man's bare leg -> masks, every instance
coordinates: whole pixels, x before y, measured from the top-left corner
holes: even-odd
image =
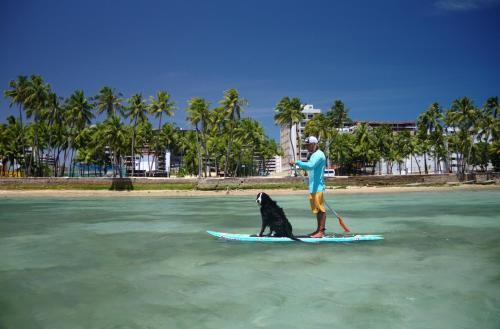
[[[325,233],[326,217],[326,213],[324,212],[318,212],[316,216],[317,216],[317,229],[314,233],[310,235],[310,237],[315,238],[319,238],[324,237]]]

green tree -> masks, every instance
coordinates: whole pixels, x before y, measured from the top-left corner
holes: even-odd
[[[144,169],[144,177],[147,173],[152,174],[152,166],[155,160],[151,161],[152,153],[153,155],[151,144],[154,138],[154,133],[152,125],[149,121],[145,121],[139,121],[136,128],[136,135],[135,140],[138,147],[140,151],[141,157],[141,161],[145,151],[147,154],[147,169],[148,170]]]
[[[17,80],[10,80],[9,85],[10,89],[3,92],[6,98],[10,98],[10,102],[9,107],[12,107],[14,104],[18,106],[20,133],[22,134],[24,133],[23,124],[23,112],[25,108],[26,100],[27,86],[28,88],[29,81],[27,76],[18,76]],[[21,144],[20,146],[22,150],[22,157],[25,158],[25,145]],[[24,170],[24,175],[27,176],[27,170],[26,166],[23,166]],[[24,136],[21,136],[20,141],[22,143],[24,143]]]
[[[202,169],[203,165],[202,156],[202,148],[207,149],[204,147],[206,139],[205,137],[206,127],[209,115],[209,103],[203,99],[195,97],[190,100],[186,109],[188,123],[189,121],[194,127],[195,125],[197,151],[198,159],[198,177],[202,177]]]
[[[431,104],[428,109],[419,116],[417,121],[417,125],[419,137],[423,143],[423,145],[428,146],[424,148],[424,168],[425,174],[428,174],[427,158],[427,154],[431,149],[434,146],[432,142],[433,140],[432,136],[434,135],[434,140],[436,140],[435,133],[442,134],[443,131],[441,123],[443,118],[442,114],[442,110],[439,104],[435,102],[436,103]]]
[[[228,139],[225,165],[224,174],[226,178],[230,174],[229,169],[229,160],[231,151],[231,147],[233,142],[233,135],[236,124],[240,117],[244,107],[248,105],[247,99],[240,98],[238,91],[235,89],[229,89],[224,92],[224,96],[220,103],[222,107],[225,114],[226,124],[228,129],[229,139]]]
[[[162,116],[165,115],[169,117],[173,116],[176,109],[175,104],[171,99],[171,95],[165,91],[158,91],[155,98],[152,96],[150,96],[150,114],[159,119],[158,129],[161,129],[162,125]]]
[[[338,132],[332,125],[332,121],[328,119],[328,117],[322,114],[319,114],[309,121],[308,122],[304,130],[305,134],[310,136],[311,135],[318,136],[320,144],[320,148],[325,151],[325,155],[327,160],[327,164],[329,164],[330,156],[330,151],[331,142],[334,137]]]
[[[136,129],[139,122],[147,121],[148,106],[141,94],[135,94],[127,100],[129,105],[126,109],[126,114],[130,121],[132,125],[131,148],[131,173],[134,177],[135,167],[135,161],[136,143],[135,139],[136,135]]]
[[[97,96],[94,97],[95,102],[94,106],[99,114],[106,113],[107,118],[117,116],[124,116],[124,110],[122,94],[109,86],[105,86],[101,88]]]
[[[496,97],[491,97],[487,99],[485,106],[484,104],[483,111],[484,111],[486,115],[491,115],[494,119],[498,119],[499,111],[500,107],[499,104],[499,100],[498,96],[494,96]]]
[[[467,97],[462,97],[464,98],[454,100],[450,109],[446,113],[446,117],[445,119],[448,125],[454,129],[454,133],[449,140],[453,144],[457,157],[457,167],[459,176],[463,177],[468,167],[470,160],[473,142],[473,137],[478,131],[477,121],[479,117],[478,109],[474,105],[472,100]]]
[[[240,145],[238,155],[236,161],[235,172],[237,176],[243,163],[245,166],[245,175],[249,173],[247,168],[250,168],[250,173],[254,174],[254,164],[255,152],[264,141],[266,137],[262,126],[256,121],[250,118],[244,118],[238,122],[238,124],[235,130],[235,140]]]
[[[56,95],[55,93],[51,92],[48,97],[46,110],[42,114],[42,119],[47,121],[48,145],[48,157],[52,153],[52,157],[54,160],[54,164],[52,170],[54,176],[58,177],[58,168],[59,154],[63,143],[64,137],[63,131],[65,116],[64,109],[61,103],[61,98]]]
[[[90,121],[94,118],[93,109],[93,105],[89,99],[85,97],[83,90],[76,90],[67,100],[65,105],[66,111],[65,113],[66,117],[66,121],[69,130],[68,139],[69,150],[71,151],[70,162],[71,166],[70,175],[74,165],[74,155],[76,139],[82,130],[92,122]]]
[[[110,148],[111,152],[111,157],[113,165],[113,177],[116,177],[117,173],[122,178],[121,163],[122,155],[126,153],[127,143],[128,138],[129,140],[129,135],[127,131],[127,127],[122,123],[121,119],[117,116],[112,116],[107,120],[99,127],[102,132],[102,139],[105,143]]]
[[[331,107],[330,108],[327,112],[326,117],[329,122],[331,122],[332,127],[337,128],[343,128],[345,123],[352,123],[352,121],[349,117],[348,113],[349,111],[341,100],[335,100]]]
[[[28,79],[24,95],[24,103],[27,119],[34,118],[33,129],[32,150],[30,160],[28,167],[28,172],[32,174],[31,169],[34,161],[38,170],[36,175],[40,176],[42,175],[40,157],[39,137],[38,135],[40,119],[44,110],[46,107],[48,98],[51,91],[50,85],[46,84],[41,76],[33,75]]]
[[[387,166],[386,171],[388,173],[392,172],[392,166],[393,164],[392,159],[393,145],[394,141],[393,137],[392,128],[388,125],[383,125],[376,127],[373,131],[373,136],[374,140],[378,153],[385,161]],[[379,172],[382,172],[382,167],[381,169],[382,162],[380,158],[378,162],[379,164]]]
[[[355,146],[355,138],[354,134],[350,133],[340,133],[335,135],[332,141],[330,148],[331,159],[337,166],[338,174],[344,175],[353,172],[353,168],[355,160],[354,152]]]
[[[160,130],[154,132],[151,147],[155,155],[162,154],[168,150],[172,154],[175,149],[176,134],[176,129],[171,123],[167,123],[162,126]],[[170,167],[165,168],[169,174],[170,172]]]
[[[298,137],[297,128],[300,121],[304,119],[304,114],[302,113],[303,107],[299,98],[294,98],[290,99],[288,96],[284,96],[275,107],[275,113],[274,120],[276,124],[282,127],[289,127],[289,137],[291,149],[293,157],[293,161],[296,161],[296,151],[293,146],[292,133],[294,125],[296,129],[296,134]],[[298,143],[300,149],[300,139]]]
[[[363,123],[356,127],[354,131],[354,138],[355,142],[354,153],[357,159],[360,163],[366,172],[366,166],[371,166],[374,170],[375,163],[381,157],[377,151],[376,147],[375,140],[372,133],[370,132],[370,128],[367,123]]]

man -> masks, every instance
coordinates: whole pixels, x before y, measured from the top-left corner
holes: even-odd
[[[309,196],[312,212],[316,214],[317,222],[317,227],[316,231],[310,234],[310,237],[315,238],[320,238],[325,235],[326,213],[323,193],[325,189],[324,176],[324,172],[326,164],[326,158],[323,152],[319,149],[318,140],[315,136],[310,136],[305,139],[305,145],[308,151],[311,155],[308,162],[298,161],[290,161],[291,166],[297,165],[298,167],[308,171],[309,181],[309,188],[310,196]]]

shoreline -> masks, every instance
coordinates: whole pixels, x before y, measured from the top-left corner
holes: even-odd
[[[307,195],[309,191],[300,189],[267,189],[246,189],[214,190],[205,191],[201,190],[139,190],[123,191],[101,190],[66,190],[62,189],[58,190],[0,190],[0,198],[25,197],[80,197],[84,198],[97,197],[205,197],[216,196],[220,197],[229,196],[253,196],[260,192],[265,191],[270,194],[275,195]],[[367,194],[392,193],[428,192],[457,191],[496,190],[500,191],[500,185],[485,185],[462,184],[458,185],[438,186],[385,186],[381,187],[369,186],[349,186],[342,188],[327,189],[326,193],[332,195]]]

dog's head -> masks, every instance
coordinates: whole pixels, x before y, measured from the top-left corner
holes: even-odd
[[[260,206],[264,206],[272,202],[272,200],[269,195],[263,192],[261,192],[257,194],[256,201]]]

